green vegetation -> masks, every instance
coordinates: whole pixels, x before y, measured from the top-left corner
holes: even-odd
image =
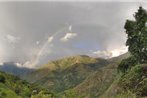
[[[54,98],[52,93],[48,92],[44,89],[40,88],[36,85],[27,83],[27,82],[22,80],[15,76],[9,74],[3,73],[5,72],[0,72],[0,98],[31,98],[29,97],[34,98],[39,98],[35,96],[45,96],[49,95],[52,97],[38,97],[41,98]],[[45,93],[41,94],[43,93],[41,92],[47,92]]]
[[[128,38],[126,44],[128,46],[129,54],[130,52],[130,57],[123,59],[118,66],[117,70],[118,70],[117,76],[111,85],[103,94],[100,98],[146,98],[147,96],[147,11],[141,7],[140,6],[138,12],[135,13],[134,18],[135,16],[135,21],[129,20],[127,20],[125,25],[126,33],[128,36]]]
[[[61,96],[61,98],[85,98],[86,96],[84,94],[78,95],[74,90],[70,89],[65,91],[64,92]]]
[[[138,12],[136,12],[134,16],[135,20],[136,21],[131,20],[127,20],[124,28],[126,29],[126,33],[128,36],[128,40],[127,38],[126,44],[128,47],[129,52],[131,53],[131,57],[125,60],[123,60],[119,66],[119,70],[121,71],[125,71],[133,66],[137,64],[140,64],[147,63],[147,58],[146,60],[147,56],[147,11],[141,7],[140,6]]]
[[[83,56],[77,56],[65,58],[56,61],[50,62],[37,70],[34,72],[26,76],[25,79],[26,79],[31,82],[35,83],[44,87],[52,91],[52,92],[59,93],[64,93],[65,90],[71,89],[75,87],[81,83],[91,74],[101,67],[102,67],[108,64],[108,62],[106,60],[102,59],[90,58],[92,57],[85,56],[81,55]]]
[[[137,61],[135,57],[133,56],[131,56],[127,58],[122,60],[118,67],[118,71],[121,72],[125,73],[127,71],[133,67],[133,66],[137,64]]]
[[[127,74],[123,75],[119,82],[120,86],[125,90],[128,90],[137,95],[140,96],[144,97],[147,96],[147,64],[143,65],[137,65],[130,70]]]
[[[141,7],[140,6],[138,12],[135,13],[134,18],[135,16],[135,21],[133,21],[127,20],[125,26],[126,32],[128,36],[128,38],[126,44],[129,48],[128,48],[131,55],[129,58],[122,60],[123,61],[119,64],[118,69],[119,72],[122,72],[122,74],[118,82],[117,82],[120,89],[118,89],[122,92],[126,93],[130,92],[129,94],[133,95],[134,98],[138,98],[147,97],[147,11]],[[121,94],[119,96],[123,94],[123,93],[118,92]],[[126,98],[128,98],[127,96]],[[126,92],[127,91],[129,92]]]
[[[128,20],[127,20],[125,25],[126,33],[128,36],[128,38],[126,44],[128,47],[129,51],[133,57],[134,56],[137,59],[138,63],[138,64],[147,63],[147,58],[146,60],[147,54],[147,11],[141,7],[140,6],[138,12],[136,12],[134,16],[135,20],[136,21]]]
[[[78,56],[70,57],[55,61],[49,63],[38,69],[32,73],[27,75],[28,76],[24,78],[31,82],[35,83],[44,87],[50,90],[51,91],[56,93],[58,98],[69,98],[70,94],[72,96],[77,96],[71,98],[80,98],[84,96],[85,96],[89,98],[96,98],[104,93],[107,88],[112,84],[117,72],[117,66],[120,61],[124,58],[126,58],[128,57],[128,53],[115,58],[108,60],[92,58],[87,56]],[[51,69],[50,67],[51,65]]]

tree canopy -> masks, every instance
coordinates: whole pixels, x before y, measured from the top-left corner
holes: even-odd
[[[127,38],[126,44],[128,47],[128,49],[131,54],[132,55],[136,58],[139,64],[142,63],[147,63],[147,11],[141,7],[139,7],[138,12],[136,12],[134,16],[135,20],[127,20],[126,23],[124,27],[126,29],[126,33],[128,36],[128,40]]]
[[[132,56],[124,60],[119,64],[118,69],[124,72],[125,71],[133,66],[137,64],[140,64],[147,63],[147,11],[143,8],[140,6],[138,10],[135,14],[134,16],[134,20],[127,20],[124,27],[126,31],[127,37],[126,46],[128,46],[128,51],[129,51],[131,55]]]

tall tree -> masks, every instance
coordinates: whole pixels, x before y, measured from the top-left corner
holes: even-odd
[[[128,40],[127,38],[126,44],[128,47],[128,49],[131,54],[132,55],[136,58],[139,64],[142,63],[147,63],[147,11],[141,7],[139,7],[138,12],[136,12],[134,16],[135,20],[127,20],[126,23],[124,27],[126,29],[126,33],[128,36]]]

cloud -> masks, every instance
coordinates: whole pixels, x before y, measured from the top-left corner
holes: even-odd
[[[38,41],[36,41],[36,45],[39,45],[41,43]]]
[[[101,51],[97,50],[99,51],[94,51],[93,54],[97,56],[95,57],[108,58],[112,57],[112,53],[108,51]]]
[[[2,62],[0,62],[0,66],[3,66],[4,63]]]
[[[127,47],[123,47],[119,49],[110,50],[100,51],[100,50],[92,52],[92,54],[93,54],[98,57],[107,58],[116,57],[125,53],[129,50],[128,49]]]
[[[128,48],[126,47],[121,47],[123,48],[111,50],[110,52],[112,53],[112,57],[116,57],[127,52],[128,50]]]
[[[24,66],[20,63],[16,63],[14,64],[18,67],[22,67]]]
[[[68,40],[72,39],[78,35],[75,33],[66,33],[66,34],[63,38],[59,39],[64,42],[68,41]]]
[[[95,56],[102,55],[106,55],[109,57],[118,55],[121,49],[125,44],[126,38],[127,38],[124,32],[124,26],[126,19],[132,19],[134,13],[139,7],[140,3],[134,2],[131,3],[123,2],[66,2],[20,2],[20,3],[13,2],[0,3],[0,13],[1,11],[0,20],[1,21],[0,28],[0,51],[1,53],[0,58],[2,62],[12,62],[10,61],[24,63],[27,61],[30,61],[30,64],[24,66],[33,66],[31,63],[38,53],[40,55],[39,60],[39,65],[44,64],[51,60],[55,60],[59,58],[66,56],[83,54],[90,55],[93,51]],[[142,3],[141,1],[141,5],[147,10],[147,3]],[[10,44],[10,42],[15,47],[13,50]],[[89,50],[94,50],[90,53]],[[53,44],[53,47],[50,45]],[[71,31],[75,33],[71,33]],[[74,38],[74,40],[71,39]]]
[[[12,35],[8,34],[7,33],[6,38],[10,44],[12,44],[17,43],[20,39],[20,37],[16,37]]]
[[[20,66],[31,68],[34,68],[35,64],[34,66],[34,62],[30,61],[26,61],[23,65]]]
[[[52,36],[48,38],[48,43],[53,42],[51,41],[55,38]]]

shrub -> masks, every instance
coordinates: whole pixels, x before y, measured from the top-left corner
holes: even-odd
[[[128,90],[136,94],[137,95],[142,97],[147,96],[147,72],[145,71],[144,70],[145,67],[146,69],[147,65],[138,65],[134,67],[130,70],[130,71],[123,76],[122,77],[119,82],[120,85],[124,90]]]
[[[135,57],[131,56],[126,59],[123,59],[121,62],[118,66],[118,71],[121,72],[125,73],[127,70],[132,68],[133,65],[134,67],[137,63],[137,59],[136,61]]]
[[[0,74],[0,82],[5,83],[5,77],[4,76]]]

